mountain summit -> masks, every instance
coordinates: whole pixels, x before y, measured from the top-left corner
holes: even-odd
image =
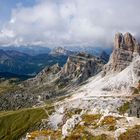
[[[124,35],[121,33],[117,33],[115,36],[114,43],[114,47],[112,55],[111,54],[110,59],[107,65],[105,65],[104,70],[105,74],[111,71],[121,71],[126,68],[126,67],[130,65],[130,64],[134,59],[140,55],[140,46],[139,44],[133,36],[129,33],[125,33]]]
[[[117,48],[123,49],[129,51],[133,53],[135,52],[139,54],[140,54],[140,46],[138,42],[136,40],[131,34],[127,32],[126,34],[125,32],[124,36],[122,33],[118,33],[115,35],[114,46],[117,50]]]

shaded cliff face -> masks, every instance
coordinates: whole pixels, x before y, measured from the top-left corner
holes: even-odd
[[[138,42],[136,40],[130,33],[125,33],[124,35],[120,33],[117,33],[115,36],[114,43],[114,47],[112,55],[111,54],[110,59],[107,65],[105,65],[104,70],[106,74],[109,71],[121,71],[127,67],[131,63],[133,59],[140,55],[140,46]]]
[[[64,66],[61,71],[61,76],[66,78],[75,80],[77,82],[75,83],[80,83],[86,80],[90,77],[95,75],[101,71],[103,67],[104,63],[104,61],[102,59],[95,57],[89,55],[84,53],[80,53],[75,56],[70,56],[67,61],[67,62]]]

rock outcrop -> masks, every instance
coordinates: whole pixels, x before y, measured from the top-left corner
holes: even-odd
[[[61,67],[57,64],[54,65],[50,67],[46,67],[40,72],[36,75],[36,77],[29,79],[24,82],[23,81],[24,86],[35,86],[33,85],[37,86],[40,86],[41,84],[50,83],[56,78],[58,77],[58,73],[61,71]]]
[[[129,116],[134,116],[138,118],[140,118],[140,95],[138,96],[136,96],[131,102],[129,112]]]
[[[107,65],[105,65],[104,70],[105,73],[112,71],[114,72],[115,71],[119,71],[117,72],[121,71],[127,67],[131,63],[133,59],[140,55],[140,46],[139,44],[133,36],[129,33],[125,33],[124,35],[120,33],[118,33],[115,35],[114,44],[114,49],[112,55],[111,54],[110,59]]]
[[[75,54],[75,52],[68,50],[62,47],[56,47],[58,48],[54,48],[50,53],[52,55],[57,55],[55,56],[64,55],[68,56],[74,54]]]
[[[101,71],[103,67],[104,63],[105,62],[101,59],[96,57],[94,57],[85,53],[81,53],[83,52],[80,53],[75,56],[70,56],[67,61],[67,62],[62,69],[61,73],[62,77],[67,77],[68,79],[72,79],[76,81],[78,83],[80,83],[86,80],[90,77],[95,75]]]
[[[42,70],[36,77],[28,80],[24,82],[24,85],[27,86],[31,85],[30,86],[34,85],[39,86],[44,84],[55,83],[54,85],[61,85],[65,86],[73,83],[77,85],[86,80],[90,77],[95,75],[101,71],[103,67],[105,62],[101,59],[90,55],[85,53],[80,53],[78,54],[69,56],[65,65],[61,68],[58,64],[54,65],[51,67],[47,67]]]
[[[74,55],[69,56],[66,63],[62,68],[57,64],[49,68],[47,67],[40,72],[35,78],[30,79],[25,82],[26,87],[34,85],[39,86],[43,86],[43,88],[46,84],[52,87],[53,87],[53,91],[55,89],[57,90],[55,91],[62,90],[64,87],[65,89],[70,86],[75,86],[83,82],[89,78],[90,77],[95,75],[101,71],[102,71],[105,62],[103,59],[92,56],[86,53],[81,52],[80,54]]]

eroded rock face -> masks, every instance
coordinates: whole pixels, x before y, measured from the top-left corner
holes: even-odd
[[[105,65],[104,70],[105,73],[112,71],[114,72],[115,71],[121,71],[127,67],[131,63],[134,58],[140,55],[140,46],[139,44],[133,36],[129,33],[124,34],[124,35],[120,33],[118,33],[115,35],[114,44],[114,49],[112,55],[111,54],[110,59],[107,65]]]
[[[44,68],[36,77],[28,80],[24,82],[24,85],[27,86],[31,85],[30,86],[34,85],[39,86],[43,84],[48,83],[56,82],[57,85],[64,83],[71,84],[69,83],[79,84],[84,81],[88,79],[90,77],[95,75],[101,71],[103,67],[105,62],[100,58],[95,57],[85,53],[80,53],[76,55],[69,56],[67,61],[65,65],[61,68],[58,64],[52,65],[54,66]]]
[[[58,74],[61,70],[61,67],[57,64],[54,65],[50,67],[45,67],[42,71],[38,73],[39,74],[35,76],[37,77],[29,79],[24,82],[23,81],[24,86],[34,86],[34,85],[38,86],[44,83],[51,83],[51,81],[55,79],[57,76],[58,78]]]
[[[104,63],[99,57],[99,59],[95,57],[93,57],[85,53],[80,53],[78,54],[76,55],[78,56],[70,56],[67,61],[67,62],[62,69],[61,74],[63,77],[67,77],[69,79],[76,79],[78,83],[82,82],[86,80],[90,77],[95,75],[101,71],[103,67]]]

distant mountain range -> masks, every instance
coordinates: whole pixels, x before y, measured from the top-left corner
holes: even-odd
[[[40,71],[46,66],[50,66],[54,64],[59,63],[59,65],[63,66],[63,63],[64,65],[67,59],[67,56],[62,55],[60,56],[55,56],[45,53],[44,54],[32,55],[34,56],[20,52],[13,50],[0,50],[0,72],[5,72],[14,73],[20,75],[35,75]]]
[[[78,52],[83,52],[96,56],[100,56],[100,55],[103,51],[107,53],[109,56],[112,52],[112,48],[110,47],[97,47],[93,46],[95,47],[91,46],[82,46],[84,47],[80,46],[65,46],[65,49],[67,49],[71,51]]]
[[[45,54],[43,53],[47,54],[51,52],[51,49],[47,47],[35,46],[19,46],[21,47],[12,46],[4,47],[0,46],[0,49],[5,50],[3,51],[12,50],[17,51],[23,53],[25,53],[29,55],[33,55],[32,56],[40,54]]]
[[[0,72],[17,74],[18,75],[35,75],[39,72],[45,67],[48,66],[48,67],[53,65],[57,63],[61,66],[62,66],[65,64],[68,57],[68,56],[77,54],[80,52],[86,52],[92,55],[97,56],[103,59],[107,62],[109,58],[109,51],[106,51],[106,53],[103,49],[99,49],[90,47],[84,48],[78,47],[73,48],[75,47],[70,48],[64,47],[58,47],[51,49],[46,47],[34,46],[27,46],[29,47],[22,46],[18,47],[12,46],[8,46],[10,47],[0,47]]]
[[[56,54],[54,53],[58,54],[62,54],[60,55],[64,54],[68,55],[74,52],[85,52],[93,55],[98,56],[100,55],[102,51],[104,51],[109,55],[111,54],[112,50],[112,48],[110,47],[103,47],[87,46],[62,46],[64,47],[60,46],[51,48],[51,47],[34,46],[19,46],[21,47],[13,46],[8,46],[6,47],[0,46],[0,49],[7,51],[8,50],[14,50],[20,52],[25,53],[29,55],[32,55],[45,54],[43,53],[48,54]]]

